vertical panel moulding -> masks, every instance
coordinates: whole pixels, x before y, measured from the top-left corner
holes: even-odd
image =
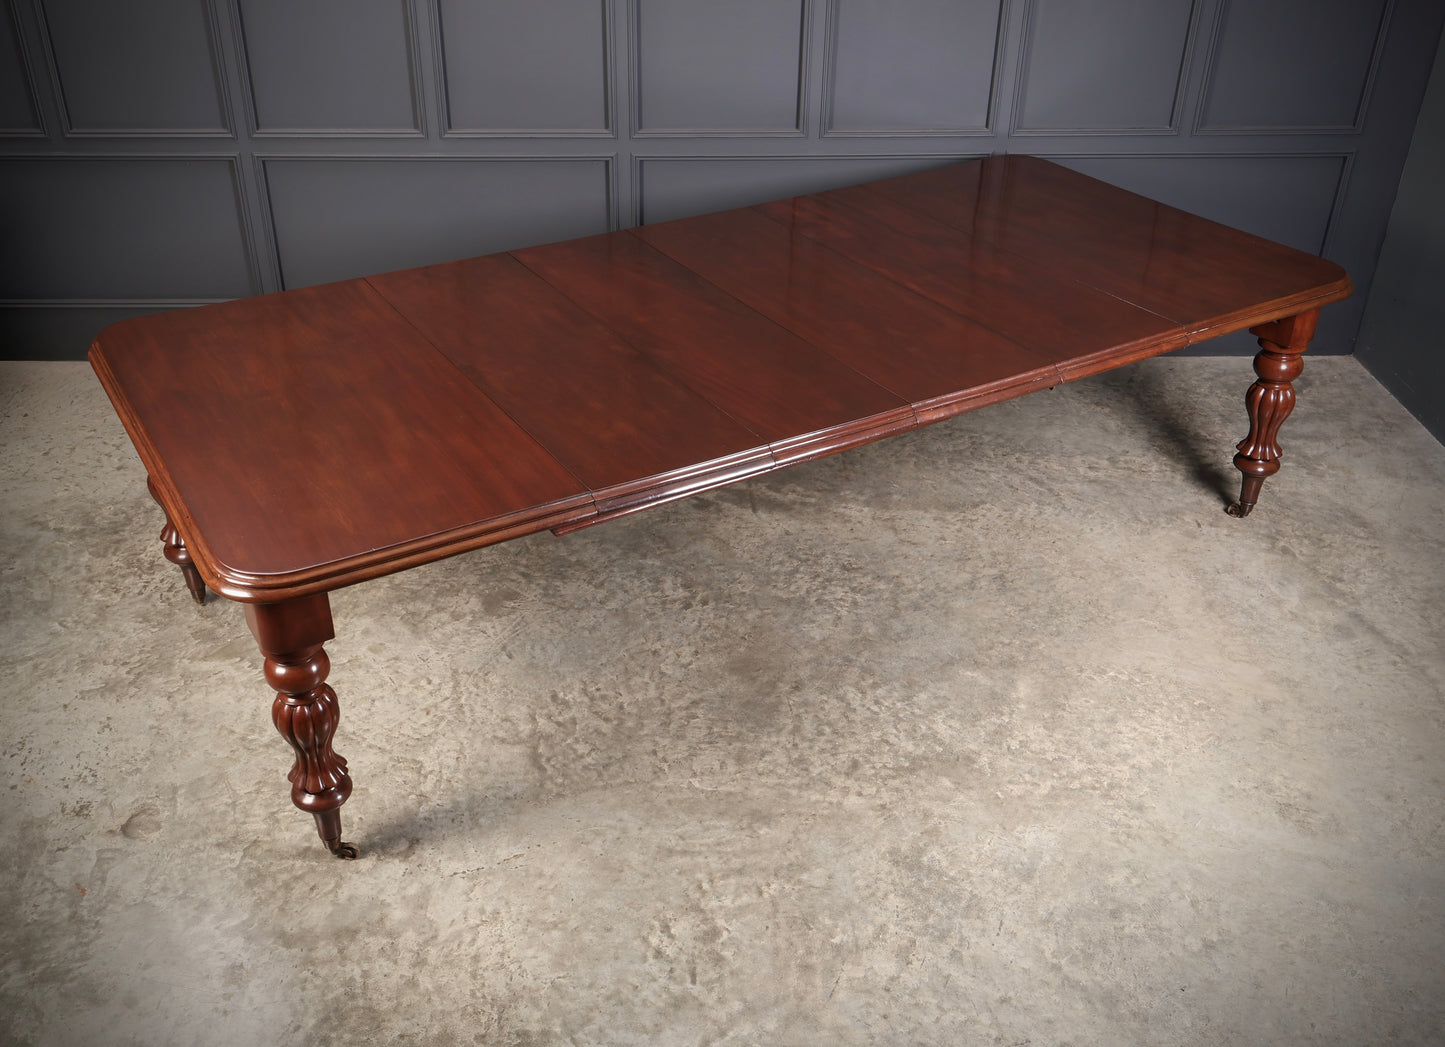
[[[227,137],[234,139],[238,137],[228,76],[226,74],[226,62],[223,50],[222,15],[218,7],[219,0],[205,0],[206,17],[211,57],[212,69]]]
[[[48,138],[48,124],[44,112],[34,63],[25,36],[25,28],[22,23],[17,0],[3,0],[4,12],[0,16],[8,20],[14,37],[16,53],[19,61],[19,71],[25,90],[34,126],[29,128],[0,128],[0,138]]]
[[[1194,8],[1192,12],[1172,123],[1175,132],[1182,137],[1191,136],[1198,122],[1208,78],[1210,59],[1217,30],[1220,0],[1194,0]]]
[[[833,18],[832,9],[836,0],[805,3],[802,13],[803,24],[800,36],[799,108],[798,127],[804,138],[819,139],[826,134],[827,126],[826,110],[829,99],[829,56],[831,34],[828,28]]]
[[[254,96],[254,89],[247,46],[240,8],[240,0],[228,0],[229,22],[232,44],[232,52],[240,81],[242,105],[245,118],[245,127],[247,140],[256,136],[258,124]]]
[[[1020,54],[1019,48],[1011,42],[1021,40],[1023,33],[1024,4],[1009,0],[1000,0],[998,34],[996,45],[997,59],[994,76],[994,87],[990,101],[988,129],[993,137],[993,153],[1009,152],[1010,130],[1014,122],[1017,105]]]
[[[428,138],[428,125],[426,107],[424,103],[424,87],[421,27],[419,23],[420,16],[416,0],[404,0],[406,48],[410,84],[413,119],[413,132],[416,137]]]
[[[821,99],[819,109],[819,137],[827,137],[832,133],[834,124],[833,108],[837,69],[838,28],[840,0],[824,0],[824,37],[823,42]]]
[[[605,189],[608,227],[609,232],[615,232],[620,229],[622,219],[619,192],[618,154],[614,152],[600,157],[604,166]]]
[[[1205,115],[1208,109],[1223,30],[1227,17],[1229,0],[1216,0],[1217,4],[1205,51],[1201,84],[1195,104],[1191,132],[1196,135],[1210,133],[1204,126]]]
[[[435,101],[434,110],[438,137],[445,138],[451,135],[451,120],[449,108],[449,99],[446,81],[445,56],[443,41],[444,27],[440,7],[440,0],[428,0],[427,9],[430,22],[430,44],[432,71],[432,85]]]
[[[265,288],[260,258],[257,252],[256,236],[246,190],[241,159],[238,154],[228,154],[226,158],[231,169],[231,175],[246,267],[250,281],[252,294],[264,293]]]
[[[643,185],[643,167],[646,157],[640,155],[635,151],[630,151],[628,167],[630,183],[628,205],[631,211],[630,218],[632,226],[639,226],[645,224],[642,199]]]
[[[814,19],[815,0],[801,0],[799,15],[800,21],[795,128],[798,135],[807,137],[810,117],[811,87],[813,59]]]
[[[254,152],[249,166],[254,174],[257,191],[257,204],[262,221],[259,236],[265,251],[266,265],[275,291],[285,290],[285,280],[281,265],[279,243],[266,163],[272,157]]]
[[[1010,137],[1020,133],[1018,128],[1019,116],[1023,109],[1024,96],[1029,73],[1028,55],[1031,48],[1033,17],[1036,0],[1024,0],[1021,5],[1019,33],[1017,38],[1019,42],[1014,63],[1013,87],[1007,131]]]
[[[1343,212],[1349,185],[1355,162],[1356,152],[1352,150],[1341,155],[1341,169],[1336,187],[1333,203],[1322,240],[1319,253],[1323,257],[1331,257],[1336,233]]]
[[[1189,20],[1171,113],[1169,131],[1176,135],[1181,133],[1187,102],[1191,87],[1192,73],[1195,66],[1195,54],[1198,48],[1202,32],[1204,4],[1202,0],[1192,0]]]

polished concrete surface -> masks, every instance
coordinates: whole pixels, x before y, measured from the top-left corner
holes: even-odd
[[[1445,1024],[1445,452],[1350,358],[1311,359],[1284,435],[1285,465],[1247,521],[1223,513],[1250,370],[1244,359],[1160,359],[572,535],[532,537],[336,593],[332,677],[343,711],[336,743],[357,781],[344,821],[362,859],[333,861],[288,798],[289,751],[269,722],[270,697],[239,607],[215,599],[197,608],[155,540],[162,520],[122,428],[85,364],[0,364],[0,646],[4,805],[0,809],[0,1043],[20,1044],[1210,1045],[1441,1043]]]

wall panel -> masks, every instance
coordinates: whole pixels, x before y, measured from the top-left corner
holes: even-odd
[[[1300,132],[1355,129],[1358,124],[1392,1],[1382,0],[1224,0],[1212,52],[1207,93],[1199,128],[1208,131]]]
[[[302,4],[263,0],[236,0],[247,62],[253,125],[261,134],[348,134],[405,133],[422,134],[415,64],[411,4],[405,0],[309,0]]]
[[[214,42],[215,29],[210,7],[200,0],[148,0],[144,4],[97,3],[86,0],[43,0],[41,7],[67,131],[77,135],[230,135]]]
[[[1190,31],[1196,6],[1195,0],[1114,0],[1084,4],[1074,0],[1031,0],[1026,11],[1015,131],[1027,133],[1106,133],[1173,130],[1181,98]]]
[[[825,127],[828,132],[886,134],[987,132],[990,122],[999,39],[1004,5],[996,0],[959,3],[954,0],[831,0],[829,14],[828,87]]]
[[[448,133],[507,134],[605,134],[609,132],[609,50],[610,4],[600,0],[496,0],[483,6],[464,0],[438,0],[438,23],[444,74],[443,81]]]
[[[257,292],[239,205],[236,163],[228,157],[95,156],[83,158],[33,157],[0,163],[0,225],[8,248],[0,253],[0,284],[6,299],[33,300],[93,299],[124,300],[233,298]]]
[[[773,0],[634,0],[636,93],[635,124],[640,133],[701,133],[802,134],[806,78],[806,25],[811,3]]]
[[[335,156],[300,159],[274,157],[263,160],[283,285],[296,287],[517,248],[604,231],[609,228],[608,160],[602,159],[402,159]]]

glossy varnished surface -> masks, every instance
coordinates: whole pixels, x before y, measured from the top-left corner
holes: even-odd
[[[1182,213],[1038,159],[998,157],[857,187],[636,230],[124,322],[102,332],[91,359],[153,478],[157,494],[205,581],[230,598],[263,602],[316,593],[537,529],[567,530],[1210,337],[1315,308],[1348,295],[1348,278],[1333,264]]]
[[[1164,205],[1035,157],[1002,155],[982,164],[962,164],[873,183],[863,195],[882,196],[976,238],[998,246],[1038,269],[1091,286],[1177,322],[1194,342],[1308,308],[1317,296],[1329,302],[1347,296],[1351,286],[1343,270],[1333,263]],[[1261,316],[1260,305],[1271,302],[1276,316]]]
[[[530,433],[601,501],[686,483],[705,484],[720,477],[733,478],[772,467],[766,439],[657,366],[643,354],[510,256],[500,255],[371,277],[370,283],[481,390]]]
[[[533,529],[592,511],[587,488],[446,359],[362,280],[153,316],[117,325],[104,332],[93,359],[203,577],[222,593],[309,583],[319,591],[335,581],[338,564],[361,569],[416,551],[437,534],[461,536],[478,525]]]

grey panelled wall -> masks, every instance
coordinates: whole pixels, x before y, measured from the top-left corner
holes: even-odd
[[[1328,312],[1316,344],[1320,352],[1350,351],[1445,13],[1437,0],[311,0],[0,0],[0,356],[79,358],[98,329],[115,318],[625,227],[1005,151],[1035,153],[1203,214],[1332,257],[1351,270],[1361,294]],[[1242,334],[1209,345],[1214,351],[1252,351]]]
[[[1445,282],[1445,100],[1445,45],[1442,41],[1399,188],[1358,341],[1359,361],[1441,441],[1445,443]]]

